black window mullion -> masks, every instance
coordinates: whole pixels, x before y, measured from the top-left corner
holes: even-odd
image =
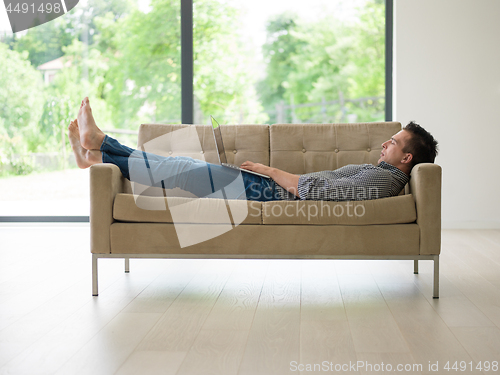
[[[392,115],[393,107],[392,103],[393,91],[393,0],[386,0],[385,3],[385,121],[392,121]]]
[[[194,99],[193,92],[193,0],[181,0],[181,83],[182,117],[182,124],[193,124],[193,103]]]

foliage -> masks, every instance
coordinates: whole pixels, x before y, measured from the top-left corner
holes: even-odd
[[[24,155],[17,159],[11,159],[10,164],[10,172],[15,175],[26,175],[31,173],[34,171],[35,167],[33,163],[30,159],[29,156]]]
[[[385,40],[384,3],[378,0],[368,1],[359,12],[359,18],[356,22],[347,23],[328,16],[310,23],[301,22],[296,16],[284,14],[269,22],[267,29],[269,39],[262,49],[267,59],[267,74],[265,79],[259,83],[262,101],[266,103],[266,111],[272,112],[276,103],[282,101],[298,103],[330,101],[340,99],[340,93],[346,98],[354,98],[384,95],[384,75],[385,59],[384,52]],[[351,105],[347,107],[350,113],[358,115],[358,121],[375,121],[383,109],[384,101],[377,101],[375,109],[372,104],[365,107]]]
[[[41,133],[47,138],[46,143],[47,149],[60,149],[63,143],[69,152],[71,148],[66,141],[69,122],[77,117],[78,110],[82,98],[86,96],[92,98],[92,106],[99,115],[99,125],[105,129],[110,126],[110,118],[108,106],[98,97],[97,93],[103,79],[107,66],[99,51],[95,49],[90,50],[87,59],[82,59],[84,45],[75,39],[70,46],[64,48],[66,68],[56,75],[55,79],[46,89],[46,98],[43,112],[39,124]]]
[[[353,30],[353,51],[356,55],[356,66],[349,78],[349,89],[348,93],[349,97],[354,98],[365,96],[383,96],[385,88],[385,22],[384,3],[381,1],[369,2],[364,6],[360,16],[360,20]]]
[[[258,100],[255,88],[255,77],[258,73],[253,71],[251,58],[252,52],[246,50],[238,33],[239,14],[237,10],[224,3],[212,0],[195,1],[194,16],[193,45],[194,53],[194,88],[195,96],[199,101],[202,113],[206,114],[205,119],[208,120],[208,115],[213,115],[220,121],[224,123],[239,123],[243,119],[248,123],[261,123],[267,121],[267,117],[263,112],[263,108]]]
[[[0,43],[0,81],[0,175],[4,175],[9,173],[22,174],[30,173],[33,169],[32,163],[24,158],[15,158],[14,154],[24,154],[38,150],[40,142],[37,131],[37,122],[42,111],[43,99],[41,95],[42,80],[40,73],[35,70],[27,60],[27,53],[22,54],[8,49],[6,45]]]
[[[129,0],[89,0],[85,7],[76,7],[64,16],[36,27],[29,29],[25,35],[21,37],[12,36],[7,42],[14,50],[20,52],[27,51],[31,63],[35,68],[45,63],[51,61],[64,55],[64,48],[72,44],[75,39],[82,41],[85,34],[89,44],[92,44],[93,38],[98,32],[95,22],[96,17],[112,12],[115,21],[126,14],[134,7],[134,3]]]
[[[295,32],[297,28],[298,17],[294,14],[288,13],[283,13],[270,20],[267,26],[267,40],[263,47],[263,55],[265,56],[266,68],[266,78],[257,84],[260,99],[268,112],[272,112],[277,103],[290,98],[285,96],[289,85],[288,80],[290,73],[298,69],[292,58],[299,54],[305,43],[296,36]]]
[[[59,18],[41,25],[37,27],[29,29],[23,37],[17,38],[13,44],[13,49],[19,52],[28,51],[28,58],[33,66],[37,67],[47,62],[63,56],[63,48],[71,43],[77,32],[74,28],[73,22],[67,17],[59,17]]]
[[[116,21],[123,17],[124,17],[137,8],[136,1],[132,0],[87,0],[86,6],[82,7],[79,6],[75,8],[75,12],[72,11],[71,17],[75,19],[77,25],[79,30],[88,32],[88,44],[93,45],[95,36],[99,35],[100,31],[96,21],[101,17],[108,14],[112,14],[113,21]]]
[[[37,129],[38,123],[42,110],[43,101],[42,86],[42,76],[30,64],[27,60],[27,53],[22,54],[8,49],[6,45],[0,44],[0,79],[0,136],[1,148],[9,155],[15,152],[33,152],[38,150]]]
[[[89,95],[101,129],[122,128],[136,130],[141,122],[180,122],[181,110],[180,2],[176,0],[151,0],[151,11],[144,13],[138,9],[135,0],[88,0],[60,18],[30,30],[23,36],[3,37],[0,43],[0,150],[0,166],[7,166],[15,173],[29,173],[30,161],[20,156],[28,153],[70,149],[67,139],[67,124],[76,117],[81,98]],[[282,102],[296,104],[337,100],[341,98],[384,97],[384,0],[368,0],[358,14],[358,20],[342,22],[331,15],[307,23],[295,14],[285,13],[270,19],[267,26],[267,40],[262,50],[265,64],[265,77],[260,80],[252,50],[248,50],[239,32],[240,12],[223,0],[195,0],[193,22],[195,116],[196,121],[206,123],[211,113],[222,123],[259,123],[276,121],[276,105]],[[310,107],[296,109],[295,116],[300,119],[328,117],[329,121],[344,121],[347,115],[356,115],[358,121],[372,121],[381,119],[384,103],[383,99],[359,104],[349,102],[343,108],[332,106],[322,112]],[[63,56],[64,67],[49,85],[43,85],[40,73],[35,68],[41,64]]]
[[[97,39],[99,48],[107,59],[109,68],[105,74],[100,89],[100,95],[113,109],[113,122],[124,128],[136,128],[141,122],[162,121],[180,117],[180,45],[179,2],[175,0],[154,0],[150,3],[154,10],[146,14],[135,9],[130,15],[115,22],[111,12],[95,21],[102,33]]]
[[[101,31],[97,46],[106,56],[109,66],[102,87],[101,96],[113,107],[113,121],[124,128],[137,128],[137,124],[144,122],[180,122],[181,79],[179,2],[175,0],[153,0],[151,3],[152,11],[146,14],[137,10],[116,22],[110,13],[95,21]],[[226,121],[236,112],[255,113],[254,121],[265,120],[262,116],[262,110],[257,101],[252,77],[237,35],[234,31],[237,27],[237,18],[235,9],[214,0],[199,0],[194,3],[194,89],[197,100],[203,113],[216,115],[221,114]]]

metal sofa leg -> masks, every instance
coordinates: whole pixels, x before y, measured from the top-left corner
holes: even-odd
[[[414,262],[414,274],[418,274],[419,270],[418,272],[418,259],[415,259]]]
[[[129,259],[131,258],[124,258],[125,260],[125,273],[129,273],[130,272],[130,268]]]
[[[94,296],[98,296],[98,258],[97,254],[92,254],[92,295]]]
[[[434,272],[433,291],[433,298],[439,298],[439,255],[435,255],[434,258]]]

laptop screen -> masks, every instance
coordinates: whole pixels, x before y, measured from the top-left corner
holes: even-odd
[[[211,120],[216,146],[217,151],[219,156],[219,160],[221,164],[223,163],[227,163],[224,147],[222,139],[221,130],[219,123],[211,116]]]

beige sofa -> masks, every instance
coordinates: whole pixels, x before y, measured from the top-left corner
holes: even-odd
[[[247,202],[210,198],[175,197],[175,191],[167,194],[160,189],[148,189],[140,195],[122,175],[117,166],[110,164],[100,164],[90,167],[90,181],[91,209],[90,214],[93,285],[93,296],[98,295],[97,267],[99,258],[125,258],[125,272],[129,272],[129,258],[225,258],[342,259],[383,259],[414,260],[414,272],[418,274],[418,260],[434,260],[434,298],[439,297],[439,265],[441,222],[441,167],[435,164],[419,164],[412,169],[410,182],[399,196],[374,200],[350,202],[302,201]],[[381,144],[401,129],[401,124],[396,122],[381,123],[325,124],[228,125],[222,127],[228,162],[238,165],[247,159],[297,174],[335,169],[348,164],[377,163],[380,154]],[[170,125],[144,124],[139,128],[138,149],[156,139],[162,139],[155,153],[166,155],[178,155],[185,151],[167,135],[188,125]],[[210,126],[191,125],[190,131],[196,131],[201,147],[200,156],[209,162],[217,163],[213,136]],[[237,224],[197,217],[199,212],[229,212],[239,218]],[[199,241],[200,233],[205,240]]]

